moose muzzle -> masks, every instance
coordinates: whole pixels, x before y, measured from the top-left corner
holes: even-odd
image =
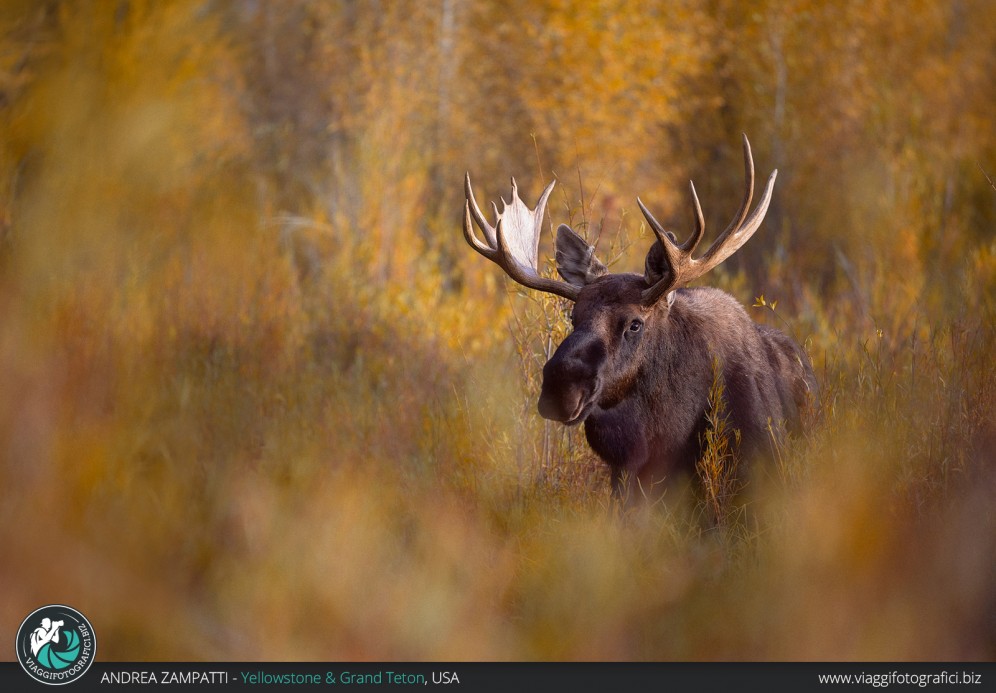
[[[544,418],[572,425],[580,423],[592,409],[597,399],[600,388],[599,370],[605,359],[606,350],[603,344],[591,335],[574,331],[560,346],[544,367],[542,388],[538,404],[538,411]]]

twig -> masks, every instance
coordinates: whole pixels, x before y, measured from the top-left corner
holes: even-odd
[[[989,176],[980,163],[977,162],[977,164],[980,169],[992,188],[996,191],[996,183],[994,183],[993,179]]]
[[[579,190],[581,201],[582,222],[587,229],[587,221],[585,207],[585,199],[583,187],[579,153],[577,140],[575,137],[576,163],[576,167],[579,184]]]

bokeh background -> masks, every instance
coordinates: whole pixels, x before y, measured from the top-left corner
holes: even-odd
[[[0,18],[0,629],[12,638],[23,616],[44,603],[69,603],[91,619],[105,660],[996,659],[996,184],[996,5],[990,0],[819,2],[553,0],[301,1],[4,0]],[[820,416],[807,436],[787,441],[771,463],[754,468],[737,495],[708,496],[696,483],[676,484],[659,504],[622,514],[609,500],[607,476],[577,431],[546,424],[534,413],[540,366],[567,329],[562,300],[516,289],[461,238],[464,171],[472,171],[481,204],[507,194],[512,174],[529,204],[555,178],[548,221],[573,223],[619,271],[639,270],[650,241],[634,202],[639,194],[680,237],[692,227],[686,180],[695,178],[712,234],[732,216],[742,189],[741,131],[750,135],[759,178],[780,171],[768,220],[745,249],[702,281],[731,291],[757,320],[779,326],[807,346],[821,383]]]

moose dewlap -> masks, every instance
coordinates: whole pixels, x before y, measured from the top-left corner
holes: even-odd
[[[680,245],[638,199],[638,203],[656,237],[646,257],[644,273],[610,274],[594,254],[594,249],[566,224],[558,226],[555,257],[561,280],[541,276],[538,270],[538,246],[546,203],[555,183],[548,184],[533,211],[521,201],[513,178],[511,199],[500,212],[494,204],[495,225],[488,224],[476,202],[468,174],[465,181],[464,235],[471,247],[503,269],[513,280],[526,287],[558,295],[573,301],[573,330],[545,365],[538,407],[541,416],[572,426],[584,422],[587,442],[610,468],[614,496],[631,499],[661,492],[668,479],[692,469],[703,452],[710,394],[718,366],[728,421],[739,434],[738,456],[749,457],[770,447],[770,436],[800,428],[802,410],[813,400],[817,386],[808,355],[780,330],[754,323],[739,302],[725,292],[711,287],[682,288],[738,251],[761,225],[770,202],[777,171],[771,173],[758,206],[749,213],[754,187],[754,167],[749,142],[744,135],[745,191],[739,210],[728,227],[700,258],[692,257],[704,233],[704,219],[694,186],[690,186],[697,225],[689,239]],[[485,235],[483,241],[474,233],[472,219]]]

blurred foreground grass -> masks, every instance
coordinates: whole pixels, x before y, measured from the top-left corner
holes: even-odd
[[[420,197],[432,172],[407,158],[385,178],[381,159],[394,162],[390,130],[366,143],[367,159],[350,162],[356,194],[372,202],[355,215],[330,215],[323,207],[279,215],[248,163],[256,134],[240,126],[225,80],[228,54],[192,46],[186,13],[168,11],[100,43],[101,24],[68,29],[25,96],[4,111],[3,185],[8,192],[0,245],[0,632],[13,633],[24,616],[42,603],[70,603],[94,622],[102,660],[543,659],[993,659],[996,655],[996,320],[996,251],[954,224],[945,243],[963,253],[929,275],[867,271],[817,291],[775,256],[767,261],[766,291],[792,308],[751,310],[806,340],[823,388],[822,418],[807,439],[789,441],[774,463],[751,474],[742,503],[714,526],[699,492],[675,487],[662,504],[623,516],[609,503],[607,478],[577,432],[546,426],[533,411],[543,354],[565,329],[562,307],[551,299],[508,295],[496,272],[461,244],[457,208],[435,214]],[[749,305],[752,291],[744,276],[721,273],[714,279]],[[195,79],[209,62],[214,79]],[[428,224],[446,240],[417,232]]]

